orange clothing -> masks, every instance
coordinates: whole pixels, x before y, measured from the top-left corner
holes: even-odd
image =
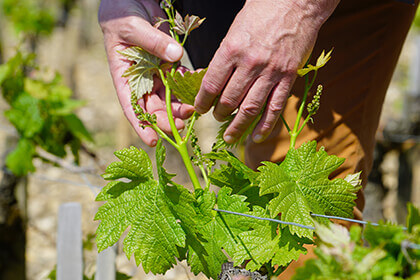
[[[314,124],[307,125],[298,139],[297,146],[307,141],[316,140],[320,146],[324,146],[327,152],[347,159],[333,177],[344,177],[348,174],[362,171],[363,186],[367,183],[367,177],[371,168],[375,143],[375,135],[379,122],[383,101],[409,28],[414,17],[418,1],[413,6],[389,0],[342,0],[333,14],[320,31],[313,55],[313,60],[324,50],[334,49],[330,62],[319,71],[316,83],[324,86],[320,109],[314,117]],[[263,161],[280,162],[288,151],[289,135],[280,120],[273,133],[265,142],[258,144],[248,141],[246,148],[246,163],[255,169]],[[282,115],[290,125],[295,120],[303,89],[304,80],[298,78]],[[310,249],[308,255],[288,267],[279,279],[289,279],[296,267],[313,254]],[[361,190],[356,201],[355,217],[360,219],[364,204],[363,190]]]

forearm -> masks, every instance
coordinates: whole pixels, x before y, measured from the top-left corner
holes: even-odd
[[[307,16],[309,16],[314,19],[314,24],[321,27],[324,22],[328,19],[336,8],[340,1],[341,0],[298,0],[293,2],[296,7],[302,10],[306,11]]]
[[[306,19],[310,19],[313,26],[319,29],[326,20],[328,19],[335,9],[340,1],[341,0],[283,0],[281,1],[278,0],[274,1],[270,1],[270,5],[280,5],[284,7],[284,5],[288,6],[299,12],[298,14],[302,17],[297,19],[299,22]],[[267,1],[263,0],[247,0],[246,3],[256,2],[256,3],[260,2],[262,6],[263,5],[267,5]],[[288,1],[290,3],[284,3]]]

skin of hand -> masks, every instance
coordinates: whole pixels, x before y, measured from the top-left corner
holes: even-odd
[[[152,146],[156,145],[158,137],[155,131],[149,127],[141,128],[131,105],[131,94],[127,78],[122,76],[126,69],[130,66],[130,62],[117,52],[131,46],[139,46],[150,53],[168,62],[173,62],[177,61],[182,57],[183,51],[182,47],[168,34],[168,26],[162,25],[160,30],[153,27],[152,25],[156,17],[166,17],[158,3],[160,1],[150,0],[102,0],[99,8],[98,19],[104,35],[105,47],[108,59],[111,74],[118,98],[124,113],[127,118],[145,144]],[[138,103],[145,111],[156,115],[157,119],[157,124],[165,133],[171,133],[168,117],[166,113],[165,100],[165,89],[160,79],[154,78],[154,87],[151,93],[143,96]],[[189,105],[180,103],[174,100],[172,106],[176,127],[180,130],[184,128],[184,124],[183,119],[187,119],[193,112],[194,108]]]
[[[319,30],[322,25],[331,14],[338,4],[339,0],[247,0],[244,6],[235,19],[210,64],[195,102],[195,108],[197,112],[202,114],[208,111],[216,102],[213,114],[218,121],[223,121],[237,109],[237,115],[227,129],[223,137],[227,143],[235,143],[267,104],[261,118],[254,130],[252,137],[254,142],[262,142],[268,137],[277,121],[284,106],[296,77],[296,72],[305,62],[308,58],[314,45]]]

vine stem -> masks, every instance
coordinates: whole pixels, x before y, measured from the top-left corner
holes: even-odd
[[[294,149],[296,144],[296,140],[298,136],[307,122],[307,120],[304,121],[301,127],[299,127],[300,122],[306,103],[309,91],[311,88],[315,80],[317,75],[317,71],[315,71],[314,75],[310,83],[309,82],[308,75],[305,76],[305,88],[303,96],[302,101],[299,108],[295,124],[292,131],[289,132],[290,136],[290,149]]]
[[[189,138],[191,135],[193,128],[194,125],[198,117],[198,113],[194,111],[193,115],[192,115],[190,123],[187,129],[187,132],[184,138],[184,142],[188,142]]]
[[[176,143],[164,132],[154,123],[153,122],[150,126],[164,139],[170,143],[170,144],[176,148],[178,147],[177,143]]]
[[[165,99],[166,107],[168,118],[173,135],[176,143],[175,144],[172,140],[167,142],[171,143],[175,147],[180,154],[187,171],[195,190],[201,189],[201,186],[189,156],[187,145],[188,142],[182,139],[176,127],[173,115],[171,104],[171,90],[162,69],[159,68],[159,72],[161,79],[165,86]],[[176,65],[174,64],[171,71],[170,75],[174,74],[176,70]],[[192,128],[191,129],[191,125],[188,130],[191,132]]]

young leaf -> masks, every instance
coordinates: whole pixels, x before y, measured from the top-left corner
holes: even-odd
[[[289,150],[284,161],[279,165],[265,161],[263,166],[259,168],[260,174],[258,179],[261,189],[259,194],[277,193],[276,197],[270,201],[269,208],[271,216],[275,217],[281,212],[281,219],[285,221],[298,223],[310,226],[314,226],[314,222],[310,214],[312,213],[332,215],[344,217],[352,217],[354,202],[358,188],[353,186],[348,182],[342,179],[329,180],[328,176],[342,164],[344,160],[334,156],[328,156],[326,152],[322,149],[316,152],[316,142],[312,141],[304,144],[300,148]],[[295,226],[290,226],[291,233],[295,233],[301,237],[312,238],[312,230],[299,228]]]
[[[309,64],[303,68],[298,70],[297,73],[301,77],[306,75],[307,74],[312,71],[316,71],[324,66],[330,60],[332,51],[331,49],[326,55],[324,50],[318,58],[315,66],[310,64]]]
[[[225,150],[221,150],[219,151],[206,154],[206,157],[211,160],[221,160],[229,163],[226,165],[222,164],[209,175],[210,182],[215,185],[221,188],[224,187],[228,187],[232,189],[232,193],[235,194],[239,193],[247,197],[246,201],[252,205],[258,205],[264,208],[268,201],[268,196],[259,196],[259,186],[255,179],[258,175],[258,173],[249,168],[231,153]]]
[[[221,151],[213,152],[204,155],[208,158],[212,160],[220,160],[228,163],[236,170],[242,173],[244,179],[252,181],[256,183],[257,183],[255,180],[258,175],[259,174],[247,166],[242,162],[232,153],[226,150],[219,150]]]
[[[130,47],[125,50],[118,52],[134,63],[132,66],[131,66],[124,72],[123,77],[129,77],[128,82],[133,95],[140,99],[143,95],[151,92],[153,88],[153,75],[156,74],[161,60],[157,57],[148,53],[141,48],[136,46],[134,47]]]
[[[174,76],[168,75],[167,80],[173,94],[184,103],[194,105],[195,98],[200,88],[202,80],[207,70],[207,68],[199,72],[190,72],[188,71],[183,74],[178,71],[175,72]]]
[[[124,241],[124,251],[129,258],[133,253],[137,264],[141,264],[146,272],[151,271],[156,274],[165,272],[176,263],[175,257],[180,256],[177,247],[185,247],[185,234],[171,208],[171,201],[164,192],[166,187],[162,182],[154,181],[150,160],[144,151],[132,147],[128,149],[124,149],[115,153],[121,161],[112,163],[107,169],[103,177],[109,180],[128,178],[131,182],[115,181],[111,182],[98,194],[97,201],[109,201],[99,208],[94,220],[102,220],[97,230],[97,244],[100,251],[115,243],[129,226],[129,231]]]
[[[198,16],[192,15],[186,15],[183,20],[181,16],[178,11],[177,13],[176,11],[175,20],[175,25],[173,29],[180,35],[189,35],[191,31],[197,28],[204,22],[205,18],[200,19]]]

